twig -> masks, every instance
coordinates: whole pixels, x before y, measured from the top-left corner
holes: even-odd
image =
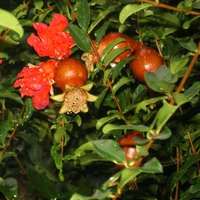
[[[200,16],[200,12],[193,11],[191,10],[186,12],[183,10],[179,8],[171,6],[165,4],[159,3],[153,1],[145,0],[137,0],[135,1],[146,3],[153,5],[157,7],[165,8],[166,9],[175,11],[179,12],[184,13],[187,15],[193,15]]]
[[[180,92],[182,89],[190,74],[194,66],[194,65],[198,58],[200,51],[200,41],[198,45],[197,51],[194,55],[190,63],[188,68],[187,69],[187,70],[184,75],[180,83],[175,92],[176,93],[180,93]],[[172,106],[174,103],[174,99],[172,99],[170,103]]]

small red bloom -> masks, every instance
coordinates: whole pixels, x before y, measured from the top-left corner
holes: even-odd
[[[44,109],[48,104],[49,106],[49,92],[52,96],[53,95],[53,91],[52,87],[54,74],[56,66],[56,61],[54,60],[48,60],[50,61],[40,63],[40,65],[36,66],[29,64],[29,68],[25,67],[22,70],[18,75],[19,79],[15,81],[14,86],[15,87],[20,87],[21,98],[25,97],[23,96],[28,96],[33,97],[32,100],[33,106],[38,110]]]
[[[49,26],[48,26],[43,23],[34,23],[33,25],[36,31],[37,31],[38,37],[33,34],[31,34],[27,41],[29,45],[34,47],[35,51],[37,52],[40,57],[48,56],[52,58],[59,58],[57,59],[67,58],[72,53],[71,48],[76,45],[75,44],[71,37],[69,32],[67,31],[63,32],[66,27],[68,26],[68,23],[67,18],[60,14],[55,14]]]

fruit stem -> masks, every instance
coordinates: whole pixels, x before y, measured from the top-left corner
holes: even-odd
[[[166,9],[175,11],[183,13],[184,11],[185,13],[185,11],[179,8],[172,6],[171,6],[164,4],[151,1],[147,0],[137,0],[135,1],[146,3],[153,5],[157,7],[165,8]],[[200,12],[198,12],[190,10],[191,11],[188,11],[184,14],[189,15],[193,15],[200,16]]]

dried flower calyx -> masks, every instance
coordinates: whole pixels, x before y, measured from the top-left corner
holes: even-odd
[[[64,93],[52,96],[50,98],[56,101],[61,102],[63,103],[61,108],[59,112],[59,114],[68,113],[66,114],[74,113],[76,114],[80,112],[87,112],[88,110],[87,101],[92,102],[94,102],[97,98],[97,96],[95,96],[87,92],[92,88],[93,84],[94,83],[90,83],[86,85],[81,87],[71,87],[73,86],[66,85],[66,90]]]

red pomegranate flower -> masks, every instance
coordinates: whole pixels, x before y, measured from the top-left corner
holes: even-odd
[[[54,60],[48,60],[50,61],[40,63],[40,65],[39,66],[35,66],[31,64],[28,64],[29,68],[25,67],[22,70],[18,75],[19,79],[15,81],[14,86],[15,87],[21,87],[20,89],[21,97],[22,99],[25,95],[26,96],[32,97],[32,102],[34,107],[38,110],[44,109],[45,107],[49,105],[49,92],[52,96],[53,95],[53,91],[52,84],[54,83],[53,79],[56,66],[56,61]]]
[[[63,32],[66,27],[68,26],[68,22],[65,16],[64,16],[60,14],[55,14],[49,26],[43,23],[34,23],[33,25],[35,29],[37,32],[38,36],[31,34],[27,41],[29,45],[34,47],[35,51],[37,52],[40,57],[48,56],[52,58],[57,58],[59,59],[66,58],[72,53],[71,48],[76,45],[75,44],[71,37],[69,32],[67,31]]]

